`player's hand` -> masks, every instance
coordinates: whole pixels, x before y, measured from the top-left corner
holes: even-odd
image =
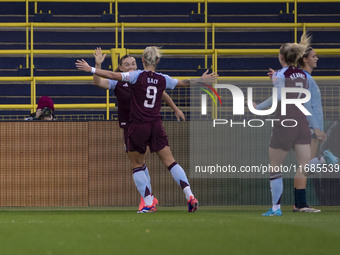
[[[257,105],[255,102],[252,102],[254,108],[256,109]]]
[[[219,75],[215,72],[208,74],[209,70],[208,68],[203,74],[202,77],[204,79],[214,80],[215,81],[218,77]]]
[[[81,60],[77,60],[77,62],[75,64],[78,70],[87,72],[91,72],[91,68],[92,69],[90,65],[89,67],[89,64],[83,59]]]
[[[203,73],[205,74],[202,74],[202,79],[204,83],[207,83],[211,85],[212,84],[217,80],[218,76],[218,74],[216,72],[208,74],[209,70],[208,68],[208,70]]]
[[[98,46],[93,54],[94,55],[96,64],[100,64],[98,65],[102,64],[105,59],[106,55],[105,53],[103,56],[101,48],[99,47]]]
[[[177,119],[178,123],[182,118],[182,121],[185,121],[185,117],[182,111],[178,109],[175,113],[175,115]]]
[[[271,78],[272,78],[275,72],[275,70],[274,70],[270,68],[269,67],[269,72],[266,74]]]
[[[326,135],[325,132],[322,131],[317,128],[314,130],[316,136],[318,140],[322,142],[323,141],[326,139]]]

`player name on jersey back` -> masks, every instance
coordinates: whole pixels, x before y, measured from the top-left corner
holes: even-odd
[[[158,79],[153,79],[155,78],[148,77],[147,79],[147,83],[148,83],[151,84],[149,83],[154,84],[158,84]]]
[[[297,72],[292,74],[288,77],[293,80],[294,80],[298,78],[302,78],[301,79],[305,80],[306,76],[304,73],[297,73]]]

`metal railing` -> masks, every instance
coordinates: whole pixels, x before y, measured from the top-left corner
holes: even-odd
[[[213,71],[218,72],[218,57],[222,55],[278,55],[278,49],[215,49],[215,33],[217,28],[281,28],[294,29],[294,37],[296,42],[298,29],[305,31],[309,28],[340,28],[340,23],[297,23],[297,3],[311,3],[340,2],[340,0],[328,0],[324,1],[318,0],[258,0],[254,1],[248,0],[231,0],[227,1],[211,0],[144,0],[142,1],[132,0],[26,0],[16,0],[8,2],[26,2],[26,23],[0,23],[0,27],[5,27],[26,28],[26,50],[0,50],[0,55],[26,55],[26,68],[30,68],[30,77],[0,77],[0,81],[30,82],[31,90],[31,103],[19,105],[0,105],[0,109],[30,109],[33,113],[36,109],[36,83],[42,81],[92,81],[92,76],[50,76],[38,77],[33,75],[34,65],[34,57],[37,55],[46,54],[79,55],[79,56],[92,54],[94,50],[40,50],[34,49],[34,34],[35,28],[115,28],[115,48],[108,50],[102,52],[111,55],[113,70],[118,66],[118,56],[126,54],[142,54],[143,50],[135,49],[124,49],[124,38],[125,28],[200,28],[204,29],[204,49],[173,49],[163,50],[163,55],[172,55],[176,54],[185,55],[201,55],[205,57],[205,68],[208,68],[208,57],[212,58],[212,67]],[[208,23],[208,3],[287,3],[287,8],[286,12],[289,13],[289,4],[294,2],[294,23]],[[201,4],[204,4],[205,23],[118,23],[118,3],[135,3],[198,3],[197,13],[201,13]],[[35,7],[35,13],[37,13],[37,4],[40,2],[75,2],[73,3],[95,2],[108,3],[110,6],[110,13],[115,13],[115,23],[47,23],[29,22],[29,3],[34,3]],[[109,119],[109,108],[116,106],[109,102],[109,91],[106,92],[106,104],[57,104],[54,106],[58,109],[85,108],[106,108],[106,118]],[[340,49],[316,49],[317,54],[324,55],[340,55]],[[258,79],[258,81],[267,77],[222,77],[225,79],[235,80]],[[208,31],[211,31],[211,49],[208,48]],[[340,77],[334,77],[328,76],[321,79],[339,79]],[[119,40],[122,46],[119,48]],[[189,77],[177,77],[180,78],[191,78]],[[121,36],[119,39],[119,31]]]
[[[203,50],[171,49],[162,51],[162,55],[191,55],[189,54],[198,55],[210,55],[212,59],[212,70],[218,73],[218,57],[222,55],[278,55],[278,49],[215,49]],[[0,109],[30,109],[33,113],[36,109],[35,101],[36,99],[36,83],[44,81],[85,81],[92,82],[92,76],[33,76],[33,70],[30,77],[0,77],[0,81],[11,81],[30,82],[31,90],[31,104],[20,104],[0,105]],[[107,90],[106,100],[106,104],[56,104],[55,109],[93,108],[106,108],[107,118],[108,120],[110,118],[109,111],[111,107],[115,107],[115,104],[109,102],[109,93]],[[93,50],[79,50],[75,51],[53,50],[41,50],[23,51],[17,50],[15,54],[21,54],[30,53],[32,58],[34,54],[75,54],[84,55],[93,53]],[[114,48],[109,51],[103,51],[103,53],[111,54],[113,70],[118,66],[118,60],[117,56],[128,54],[141,55],[144,50],[136,49],[116,49]],[[227,80],[260,80],[269,79],[266,77],[262,77],[244,76],[240,77],[234,76],[224,76],[220,78]],[[323,55],[340,55],[340,49],[316,49],[316,53]],[[315,79],[332,80],[339,80],[340,76],[324,76],[320,77],[315,77]],[[8,51],[0,51],[0,54],[8,54]],[[187,79],[193,77],[175,77],[182,79]]]
[[[65,3],[69,2],[74,3],[109,3],[109,14],[115,14],[115,23],[118,24],[118,12],[119,4],[128,3],[171,3],[175,4],[192,3],[197,3],[197,13],[201,15],[201,5],[204,4],[204,24],[208,23],[208,4],[213,3],[237,3],[241,4],[252,3],[286,3],[286,13],[290,13],[290,8],[289,4],[291,3],[295,4],[293,10],[291,10],[294,15],[294,24],[297,24],[298,10],[298,3],[336,3],[340,2],[339,0],[140,0],[77,0],[15,0],[10,2],[26,2],[26,24],[29,20],[29,3],[34,3],[34,14],[38,13],[38,2],[48,2],[53,3],[58,2]],[[297,39],[297,29],[295,26],[294,31],[295,35],[295,39]],[[116,40],[118,40],[118,31],[116,28]],[[205,32],[207,35],[207,27]]]

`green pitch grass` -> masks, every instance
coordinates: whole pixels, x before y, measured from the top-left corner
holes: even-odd
[[[123,254],[228,254],[232,255],[237,254],[298,254],[339,254],[340,246],[340,207],[321,207],[323,213],[292,213],[289,207],[283,207],[283,217],[266,217],[260,216],[268,207],[241,206],[243,207],[201,207],[197,213],[188,214],[185,207],[170,208],[166,207],[159,207],[159,212],[146,214],[136,214],[136,209],[128,208],[42,209],[24,209],[0,208],[0,255],[31,255],[75,254],[80,255]]]

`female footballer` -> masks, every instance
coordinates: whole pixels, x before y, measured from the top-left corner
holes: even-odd
[[[190,86],[190,80],[177,80],[167,75],[155,72],[157,64],[159,63],[161,56],[159,49],[152,45],[144,50],[142,59],[144,70],[138,70],[126,73],[112,72],[94,68],[89,66],[84,60],[77,60],[76,66],[80,70],[94,73],[104,78],[126,82],[130,82],[131,88],[130,123],[128,129],[128,135],[127,148],[133,174],[133,178],[140,194],[144,197],[145,205],[139,212],[144,213],[152,212],[156,210],[152,203],[152,198],[146,175],[143,170],[145,159],[146,146],[149,146],[151,152],[156,152],[162,162],[169,170],[173,178],[182,189],[185,195],[188,205],[188,212],[195,212],[198,208],[198,202],[191,190],[189,182],[183,169],[175,160],[169,147],[166,133],[162,124],[160,112],[162,92],[166,89],[173,89],[177,86]],[[205,72],[202,77],[212,81],[218,78],[215,73],[209,74]]]
[[[118,115],[119,126],[124,130],[124,136],[125,148],[127,144],[127,137],[129,121],[131,92],[131,88],[129,83],[125,82],[118,82],[114,80],[107,79],[103,79],[94,73],[93,78],[94,85],[107,90],[108,89],[113,90],[116,97],[117,97]],[[127,55],[125,55],[119,60],[118,67],[115,71],[118,72],[128,72],[132,71],[137,70],[137,66],[136,61],[134,57]],[[176,105],[168,94],[164,90],[162,97],[163,100],[173,109],[177,119],[185,121],[185,117],[183,113]],[[103,55],[101,48],[97,48],[94,53],[95,61],[95,67],[99,69],[101,68],[101,63],[105,60],[106,54]],[[148,180],[148,185],[150,189],[150,192],[152,192],[151,185],[151,179],[148,170],[147,166],[143,166],[144,172]],[[142,196],[139,208],[140,210],[146,205]],[[158,203],[158,200],[153,196],[153,204],[155,207]]]
[[[281,114],[281,105],[279,104],[276,111],[276,119],[280,120],[273,127],[269,148],[269,156],[270,164],[273,170],[270,174],[270,183],[272,199],[272,208],[262,215],[265,216],[282,216],[280,205],[281,196],[283,191],[282,173],[274,170],[280,169],[289,151],[293,148],[297,162],[300,167],[296,175],[297,178],[305,178],[305,172],[304,167],[310,160],[311,151],[310,147],[311,137],[308,124],[306,117],[296,105],[292,104],[287,104],[286,115]],[[302,57],[304,53],[310,44],[310,38],[303,34],[300,43],[285,43],[280,48],[278,58],[281,65],[282,69],[272,74],[273,85],[278,89],[278,99],[281,100],[281,88],[288,87],[293,87],[308,88],[306,74],[296,66],[298,59]],[[298,124],[294,127],[286,127],[281,124],[283,119],[289,119]],[[264,109],[271,105],[271,98],[256,106],[256,109]],[[297,99],[304,95],[301,93],[289,93],[286,98]]]
[[[324,151],[322,156],[318,157],[317,156],[320,142],[324,141],[326,139],[326,135],[324,131],[324,126],[322,105],[320,89],[315,81],[312,77],[311,74],[313,70],[317,65],[318,58],[315,51],[312,47],[308,47],[303,56],[298,60],[298,64],[307,76],[308,88],[311,93],[311,100],[304,105],[311,114],[311,115],[306,116],[308,121],[312,136],[311,143],[311,156],[312,160],[308,163],[311,165],[326,164],[334,164],[338,163],[338,159],[335,157],[331,151],[327,150]],[[321,210],[309,207],[306,201],[306,186],[307,180],[302,178],[294,178],[294,188],[295,202],[293,212],[321,212]]]

